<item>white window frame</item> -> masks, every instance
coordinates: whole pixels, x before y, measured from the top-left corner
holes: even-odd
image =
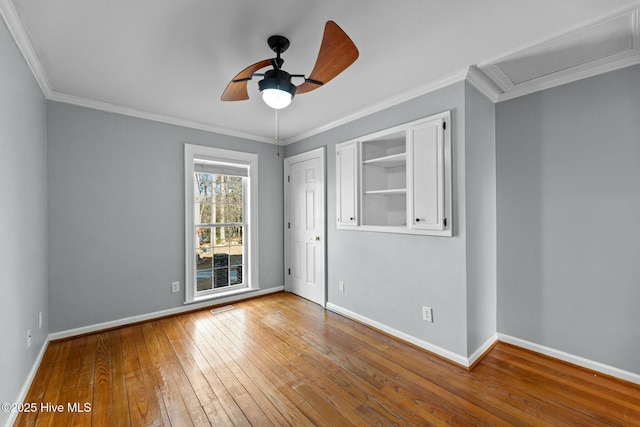
[[[184,154],[185,168],[185,289],[185,304],[207,300],[255,290],[259,289],[258,278],[258,155],[254,154],[204,146],[185,144]],[[198,295],[196,291],[196,278],[195,251],[196,245],[194,229],[195,213],[193,175],[195,171],[193,162],[196,158],[200,159],[205,158],[213,161],[248,165],[248,182],[245,196],[246,200],[245,215],[246,228],[244,232],[244,240],[246,259],[242,261],[244,265],[243,276],[246,286],[229,290],[222,289]]]

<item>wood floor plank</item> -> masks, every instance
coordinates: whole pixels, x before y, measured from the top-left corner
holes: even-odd
[[[208,340],[210,344],[217,343],[218,347],[224,349],[223,359],[248,392],[265,413],[272,423],[279,425],[289,424],[303,426],[308,424],[294,404],[287,404],[288,399],[281,395],[278,386],[273,390],[274,383],[266,378],[263,370],[258,368],[258,366],[264,367],[261,360],[254,358],[252,353],[245,351],[244,337],[233,335],[228,324],[234,322],[223,314],[218,314],[205,319],[198,317],[198,323],[205,330],[199,331],[193,331],[194,336],[200,336],[206,340],[214,335],[205,333],[216,331],[215,340]],[[185,326],[195,327],[194,322],[184,322]],[[271,393],[266,394],[262,391],[272,389]],[[188,319],[196,319],[195,315]],[[226,322],[218,321],[225,318]],[[236,346],[239,341],[241,345]],[[246,357],[246,361],[241,360]]]
[[[585,418],[590,420],[591,425],[621,425],[624,421],[624,408],[610,401],[595,397],[592,392],[581,390],[567,383],[563,384],[556,380],[550,380],[533,369],[525,373],[521,371],[522,364],[514,362],[509,363],[499,362],[488,359],[483,365],[509,373],[510,379],[513,385],[528,390],[529,395],[537,397],[543,396],[547,399],[551,399],[556,405],[561,405],[567,408],[571,408]]]
[[[213,350],[206,353],[208,357],[204,361],[199,357],[195,362],[190,355],[197,350],[190,345],[192,353],[184,343],[189,344],[188,340],[179,336],[169,320],[166,319],[160,322],[168,338],[180,364],[187,367],[184,372],[186,377],[192,376],[195,394],[200,402],[204,407],[215,408],[211,403],[220,400],[225,411],[233,425],[250,425],[236,398],[246,393],[244,389],[226,369],[224,364]],[[197,364],[198,360],[205,370],[200,370]],[[197,371],[201,372],[202,378],[196,378]]]
[[[215,314],[202,310],[107,331],[49,343],[25,402],[64,404],[64,411],[42,411],[19,414],[15,426],[205,426],[366,426],[377,425],[536,426],[640,426],[640,385],[618,380],[507,344],[498,343],[471,371],[293,295],[280,293],[235,303],[230,311]],[[67,405],[91,403],[91,413],[71,411]]]
[[[530,358],[530,354],[522,351],[513,346],[506,344],[500,347],[496,354],[504,353],[510,355],[510,364],[559,385],[568,386],[585,393],[598,397],[609,405],[616,405],[619,409],[623,407],[640,415],[640,396],[630,396],[618,391],[621,382],[604,375],[598,375],[586,369],[572,369],[568,371],[564,369],[565,364],[556,360],[539,357],[534,360]],[[549,360],[553,361],[553,365],[544,362]]]
[[[344,389],[341,385],[332,379],[332,373],[328,372],[321,366],[311,363],[309,359],[310,355],[305,352],[304,348],[296,337],[300,330],[305,327],[304,323],[297,323],[288,324],[282,320],[286,318],[282,311],[276,310],[267,306],[263,307],[258,306],[256,311],[260,314],[260,320],[266,334],[279,338],[274,343],[274,347],[283,357],[282,361],[288,369],[301,378],[312,376],[315,380],[307,385],[324,397],[327,402],[336,408],[342,408],[343,415],[351,422],[356,425],[366,424],[362,418],[354,411],[361,406],[362,401]],[[297,326],[292,328],[293,324]]]
[[[151,324],[147,323],[140,326],[142,330],[148,354],[148,359],[149,367],[153,373],[160,393],[164,401],[171,424],[184,426],[203,425],[207,418],[203,410],[198,405],[193,419],[185,403],[182,395],[171,370],[171,366],[164,354]]]
[[[44,397],[51,378],[50,371],[54,368],[59,351],[64,344],[61,342],[51,342],[48,345],[39,368],[35,376],[28,392],[28,396],[34,399],[28,402],[36,405],[31,407],[29,411],[20,413],[16,419],[15,426],[33,426],[39,414],[40,407],[40,403],[44,401]]]
[[[332,373],[331,381],[341,386],[340,388],[350,392],[355,397],[357,402],[365,402],[370,394],[370,389],[356,378],[345,374],[343,364],[339,364],[340,371],[332,370],[327,371]],[[468,412],[472,409],[477,415],[476,423],[479,425],[486,423],[486,419],[492,422],[488,425],[507,425],[509,424],[495,417],[490,413],[474,406],[469,406]],[[301,349],[308,359],[314,355],[318,354],[318,351],[314,351],[303,344],[298,343]],[[412,417],[412,411],[405,408],[404,413],[405,417],[410,421]],[[434,386],[432,392],[432,396],[435,397],[443,391],[439,388]],[[388,378],[392,379],[397,373],[393,372]],[[379,351],[378,347],[372,347],[371,351]],[[383,394],[378,400],[386,399]],[[406,382],[406,376],[402,378],[402,382]],[[320,369],[324,369],[327,372],[326,368],[320,365]],[[373,412],[368,412],[369,416],[373,415]],[[296,335],[299,328],[292,335]],[[456,398],[452,394],[449,398]],[[304,336],[300,340],[304,342]],[[517,420],[508,419],[513,422]],[[358,387],[353,386],[358,383]],[[322,363],[320,360],[316,362]],[[424,393],[423,389],[420,393]],[[459,406],[456,410],[460,410]]]
[[[265,375],[267,381],[287,398],[281,405],[286,406],[288,411],[287,416],[291,417],[290,424],[295,425],[321,425],[329,422],[333,425],[345,425],[346,419],[339,414],[335,409],[326,404],[318,394],[309,389],[304,387],[304,379],[298,378],[288,369],[284,365],[278,354],[275,354],[270,341],[264,338],[258,327],[240,315],[241,310],[237,310],[232,313],[228,312],[223,315],[228,318],[224,324],[234,335],[237,340],[242,343],[242,348],[246,350],[256,368]],[[299,419],[299,413],[304,414],[307,420]],[[237,325],[242,324],[242,331]],[[310,401],[318,404],[310,405]],[[250,329],[251,333],[244,333]]]
[[[149,354],[144,336],[141,329],[141,325],[137,325],[131,329],[136,349],[148,402],[149,402],[150,413],[154,414],[149,418],[159,425],[170,425],[170,421],[163,397],[161,389],[156,379],[156,370]]]
[[[44,403],[46,410],[41,410],[36,422],[36,426],[70,425],[74,415],[66,410],[66,402],[70,400],[75,387],[77,384],[77,376],[82,361],[80,356],[86,347],[86,337],[81,337],[68,343],[67,352],[62,354],[66,357],[55,364],[54,370],[60,373],[48,390],[42,403]]]
[[[112,381],[111,396],[112,407],[111,412],[114,423],[111,425],[124,426],[129,426],[131,423],[131,418],[129,406],[124,360],[124,356],[122,348],[121,331],[117,329],[108,332],[111,354],[111,377]]]
[[[193,424],[198,425],[206,425],[205,421],[210,418],[206,404],[203,408],[196,393],[188,379],[171,344],[168,339],[160,322],[154,322],[147,325],[143,331],[147,331],[148,341],[153,343],[153,346],[157,346],[157,355],[162,377],[169,384],[174,385],[167,390],[166,393],[177,394],[181,397],[186,409]],[[173,397],[167,396],[166,400],[177,400],[177,396]]]
[[[195,344],[205,351],[215,348],[216,355],[224,365],[223,369],[233,376],[235,382],[241,385],[244,392],[233,397],[242,409],[244,414],[252,424],[259,421],[265,425],[274,425],[281,424],[284,420],[271,403],[255,385],[255,384],[241,369],[233,356],[229,354],[229,347],[225,341],[217,339],[214,341],[208,339],[201,333],[207,328],[203,325],[209,320],[205,318],[200,321],[197,327],[189,321],[189,317],[185,317],[182,327],[190,327],[188,333],[193,335]],[[220,330],[216,330],[216,337],[222,334]]]
[[[91,405],[93,401],[94,380],[95,374],[97,345],[98,341],[98,334],[87,335],[86,345],[82,355],[80,367],[77,378],[75,391],[71,400],[59,402],[67,406],[67,411],[73,415],[73,422],[68,425],[79,426],[83,426],[91,423]]]
[[[121,334],[124,362],[125,374],[131,421],[131,426],[166,425],[170,423],[163,412],[155,395],[155,389],[149,389],[154,386],[150,383],[149,374],[145,371],[141,365],[134,335],[135,330],[139,326],[132,326],[121,329]]]
[[[91,418],[92,416],[92,424],[99,425],[113,425],[115,421],[113,411],[113,406],[111,391],[113,384],[111,348],[109,337],[109,333],[100,333],[96,335],[96,345],[95,368],[93,383],[94,384]]]

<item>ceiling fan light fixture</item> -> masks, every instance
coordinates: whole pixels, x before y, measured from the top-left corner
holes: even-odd
[[[263,101],[270,107],[276,109],[282,109],[288,106],[291,102],[292,98],[291,94],[283,90],[277,89],[265,89],[262,93]]]
[[[291,103],[296,91],[296,86],[291,83],[291,76],[285,71],[274,69],[266,72],[263,80],[259,81],[259,90],[261,91],[264,102],[270,107],[276,109],[281,109],[286,107]]]

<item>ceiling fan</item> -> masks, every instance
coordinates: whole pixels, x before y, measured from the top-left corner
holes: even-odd
[[[255,76],[264,77],[258,83],[264,102],[275,110],[284,108],[290,104],[294,96],[312,91],[327,83],[338,75],[353,63],[359,56],[358,50],[347,34],[334,21],[327,21],[316,64],[308,78],[303,74],[290,74],[282,69],[284,61],[280,55],[286,51],[290,44],[289,40],[285,36],[275,35],[268,38],[267,42],[269,46],[276,54],[276,58],[266,59],[249,66],[236,75],[227,86],[221,97],[221,101],[236,101],[249,99],[247,88],[247,82]],[[299,78],[305,80],[297,86],[291,82],[292,78]],[[274,68],[263,73],[256,72],[269,66]]]

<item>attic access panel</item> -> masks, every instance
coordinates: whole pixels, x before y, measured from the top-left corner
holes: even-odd
[[[607,67],[617,63],[628,65],[640,62],[639,8],[619,16],[526,49],[490,63],[477,66],[505,95],[515,92],[521,94],[528,93],[548,87],[585,77],[597,69],[605,71]]]

